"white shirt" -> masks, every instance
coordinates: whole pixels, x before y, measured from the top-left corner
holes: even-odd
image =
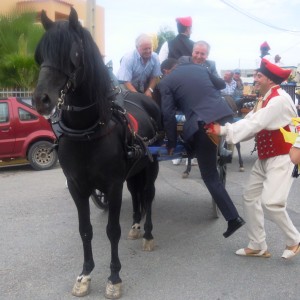
[[[279,96],[275,96],[269,101],[267,105],[254,113],[253,111],[249,112],[244,119],[232,124],[226,122],[225,126],[221,126],[221,135],[226,135],[226,141],[229,143],[235,144],[239,142],[248,140],[252,138],[259,132],[264,129],[269,130],[275,130],[290,124],[291,131],[294,129],[291,123],[291,119],[297,116],[297,110],[293,101],[289,94],[282,89],[278,89]],[[263,99],[263,101],[270,95],[272,88],[266,94]]]
[[[160,63],[161,63],[168,58],[169,51],[168,42],[166,42],[168,41],[164,42],[160,50],[159,55],[158,53]]]

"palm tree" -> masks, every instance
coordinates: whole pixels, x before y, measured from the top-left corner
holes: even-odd
[[[14,13],[10,15],[4,15],[0,16],[0,86],[3,87],[26,88],[32,88],[35,86],[38,74],[38,68],[34,60],[34,53],[36,46],[44,31],[41,26],[35,24],[36,20],[36,13],[30,12],[22,14]]]
[[[158,45],[155,51],[157,53],[159,53],[160,50],[162,45],[165,41],[168,41],[174,38],[175,38],[176,34],[167,26],[162,26],[159,31],[157,35],[158,43]]]

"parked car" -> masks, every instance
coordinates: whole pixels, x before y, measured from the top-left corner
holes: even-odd
[[[48,121],[33,109],[31,99],[27,98],[21,98],[11,97],[4,99],[0,99],[0,160],[4,161],[10,161],[22,158],[27,159],[32,167],[36,170],[46,170],[55,166],[58,158],[56,149],[53,148],[54,143],[56,138]]]

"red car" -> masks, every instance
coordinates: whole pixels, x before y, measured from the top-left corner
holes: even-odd
[[[25,98],[18,98],[12,97],[5,99],[0,99],[0,160],[4,161],[10,161],[22,158],[28,160],[32,167],[36,170],[44,170],[52,168],[57,162],[57,150],[52,148],[56,138],[48,121],[34,110],[31,104],[31,99]]]

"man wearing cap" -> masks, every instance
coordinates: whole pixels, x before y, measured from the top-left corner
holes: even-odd
[[[190,40],[191,31],[192,25],[192,17],[182,17],[180,18],[176,18],[177,27],[178,31],[178,35],[173,39],[164,43],[161,48],[159,54],[159,59],[161,63],[168,58],[172,58],[177,59],[184,55],[192,55],[193,46],[194,42]]]
[[[271,51],[271,49],[268,43],[266,41],[264,42],[260,45],[260,50],[261,54],[260,57],[263,58],[270,60],[271,56],[269,52],[270,49]]]
[[[297,116],[297,111],[293,101],[288,93],[280,88],[280,84],[287,79],[292,70],[283,69],[263,58],[260,66],[255,76],[256,86],[262,97],[256,106],[244,119],[232,124],[226,123],[224,127],[216,123],[208,131],[209,133],[221,135],[226,137],[227,142],[235,144],[241,141],[256,137],[256,145],[258,153],[258,159],[255,163],[251,171],[249,180],[244,192],[244,211],[247,224],[247,233],[250,241],[247,247],[237,250],[236,255],[262,257],[270,257],[270,253],[267,250],[266,235],[264,227],[264,212],[266,212],[272,221],[276,223],[283,233],[286,241],[286,247],[281,258],[289,259],[300,253],[300,234],[293,224],[286,210],[287,199],[293,180],[292,173],[294,165],[290,160],[289,155],[291,145],[285,142],[279,128],[283,127],[288,131],[292,129],[291,119]]]

